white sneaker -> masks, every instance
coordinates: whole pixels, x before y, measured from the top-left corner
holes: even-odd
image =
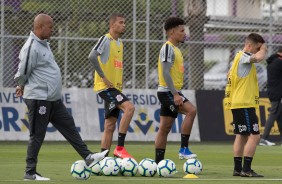
[[[88,167],[92,167],[93,166],[98,162],[105,158],[106,155],[108,154],[109,150],[104,150],[103,152],[95,153],[91,154],[90,157],[91,158],[85,159],[85,161],[88,166]]]
[[[276,145],[276,144],[265,139],[261,139],[259,143],[259,145],[264,146],[272,146]]]
[[[49,181],[50,179],[51,178],[47,178],[42,176],[38,173],[31,175],[26,173],[24,176],[24,180],[32,180],[45,181]]]

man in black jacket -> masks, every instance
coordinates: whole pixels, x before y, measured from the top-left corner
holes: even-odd
[[[282,140],[282,88],[282,47],[278,48],[278,52],[270,56],[267,60],[267,77],[268,81],[267,84],[268,96],[270,100],[271,104],[271,107],[269,111],[269,116],[266,122],[264,132],[259,144],[259,145],[268,146],[272,146],[276,144],[267,140],[271,129],[273,127],[275,120],[277,121],[280,134],[281,138],[281,142]]]

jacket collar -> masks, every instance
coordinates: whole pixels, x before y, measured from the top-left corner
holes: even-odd
[[[49,44],[47,39],[43,40],[42,40],[35,35],[33,31],[31,31],[30,34],[30,36],[38,42],[46,46],[48,46],[48,44]]]

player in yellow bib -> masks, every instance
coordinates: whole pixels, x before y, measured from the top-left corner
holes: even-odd
[[[234,162],[234,167],[233,176],[252,177],[263,177],[262,175],[258,174],[251,169],[251,164],[255,153],[256,147],[260,139],[260,134],[259,130],[258,119],[255,112],[255,108],[258,108],[259,104],[259,91],[257,78],[255,65],[254,63],[262,61],[265,57],[267,52],[267,48],[264,39],[258,34],[252,33],[247,36],[243,50],[238,52],[235,57],[228,75],[228,82],[226,86],[224,103],[226,109],[231,109],[233,116],[233,121],[234,133],[236,136],[233,146]],[[244,156],[244,162],[242,167],[242,160]]]
[[[132,157],[126,150],[124,147],[125,138],[129,125],[134,113],[134,106],[122,92],[123,60],[123,44],[120,37],[125,31],[125,19],[123,15],[114,13],[110,17],[110,28],[109,33],[102,36],[92,50],[89,56],[89,60],[93,65],[95,69],[94,84],[94,89],[98,94],[104,101],[105,109],[105,115],[104,130],[101,142],[101,150],[105,150],[110,149],[112,142],[113,133],[115,129],[116,123],[121,109],[124,112],[120,122],[119,129],[118,140],[118,144],[114,151],[114,155],[121,158]]]
[[[156,154],[155,159],[157,163],[164,159],[168,133],[169,133],[174,122],[179,112],[185,115],[184,119],[181,126],[181,147],[178,154],[180,159],[194,158],[198,155],[192,153],[188,148],[188,144],[193,123],[194,119],[196,115],[196,108],[189,101],[181,92],[182,86],[183,88],[184,72],[183,57],[181,52],[177,46],[185,40],[185,35],[184,22],[182,19],[175,17],[169,17],[165,22],[164,28],[166,32],[168,37],[168,41],[162,46],[159,57],[158,63],[158,67],[159,83],[157,95],[159,100],[161,104],[160,117],[160,125],[155,141],[155,152]]]

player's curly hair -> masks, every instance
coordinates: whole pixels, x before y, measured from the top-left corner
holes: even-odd
[[[164,26],[165,31],[169,31],[171,29],[176,27],[180,25],[185,25],[185,23],[183,19],[176,17],[168,17],[170,18],[166,19]]]

